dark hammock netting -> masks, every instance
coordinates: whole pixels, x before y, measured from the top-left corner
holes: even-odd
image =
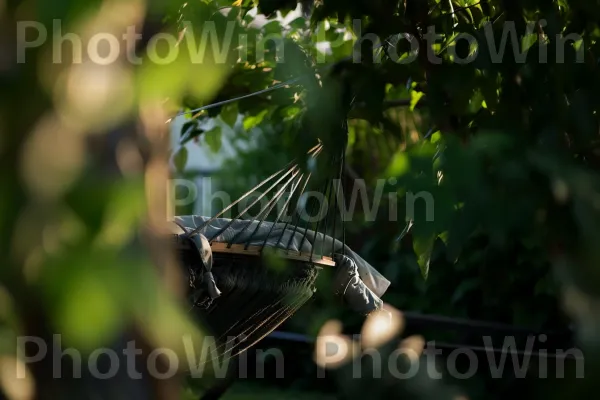
[[[300,208],[305,206],[303,196],[309,186],[312,174],[293,162],[265,180],[213,217],[205,220],[201,225],[189,230],[181,226],[186,233],[178,236],[180,258],[190,278],[190,295],[193,309],[203,324],[216,338],[219,348],[217,357],[232,357],[242,352],[270,333],[291,316],[312,297],[315,291],[315,281],[322,261],[329,261],[333,265],[336,241],[326,245],[326,235],[334,238],[339,229],[342,233],[341,244],[345,238],[343,226],[338,215],[338,199],[343,191],[341,176],[344,160],[344,150],[331,160],[332,173],[325,180],[318,183],[319,189],[328,206],[323,217],[312,223],[301,224]],[[209,236],[206,229],[212,223],[251,194],[267,186],[265,191],[234,218],[228,220]],[[264,248],[275,248],[285,253],[282,258],[285,262],[285,268],[273,269],[267,266],[263,257]],[[271,192],[272,196],[256,217],[246,220],[242,216]],[[309,254],[304,254],[291,250],[303,248],[309,229],[315,233]],[[287,191],[289,196],[275,215],[273,221],[265,222]],[[320,143],[308,152],[309,157],[316,157],[323,151]],[[281,227],[281,236],[272,236],[274,226]],[[313,202],[309,215],[313,216],[317,203]],[[246,225],[231,233],[232,226],[240,226],[247,221]],[[208,257],[208,248],[212,249],[212,266]],[[345,254],[345,246],[341,246],[341,252]],[[294,259],[285,255],[294,253]],[[296,240],[302,235],[299,246]],[[286,232],[290,238],[283,237]]]
[[[233,357],[246,350],[270,333],[291,316],[312,297],[318,269],[306,262],[289,262],[286,269],[278,270],[266,268],[252,256],[234,254],[214,253],[213,272],[222,294],[214,300],[192,288],[190,292],[196,315],[206,329],[215,337],[218,347],[217,357]],[[198,267],[198,254],[191,249],[180,252],[186,266]]]

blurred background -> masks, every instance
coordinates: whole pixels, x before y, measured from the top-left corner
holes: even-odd
[[[329,296],[325,271],[313,299],[278,330],[306,335],[295,341],[268,337],[249,353],[278,348],[287,359],[283,378],[273,360],[264,360],[265,377],[237,379],[222,398],[407,398],[498,399],[519,394],[533,398],[587,398],[597,393],[600,276],[599,99],[600,76],[597,72],[600,4],[578,0],[551,1],[469,0],[342,1],[242,0],[153,1],[149,0],[22,1],[0,0],[0,333],[0,399],[198,399],[216,381],[210,376],[191,380],[183,364],[173,367],[172,358],[187,359],[183,336],[201,348],[204,328],[190,315],[185,292],[187,282],[171,250],[167,220],[174,215],[214,215],[226,205],[213,193],[223,192],[233,200],[320,141],[332,152],[347,147],[343,176],[346,200],[358,199],[346,228],[346,243],[392,282],[383,300],[400,315],[401,324],[380,347],[382,357],[426,340],[475,351],[479,367],[464,380],[447,371],[440,380],[427,375],[425,357],[415,378],[401,380],[384,370],[379,378],[368,372],[353,378],[353,363],[322,369],[313,339],[336,320],[342,324],[333,335],[369,334],[369,324]],[[500,350],[514,334],[494,327],[476,328],[474,319],[536,332],[535,355],[518,368],[509,353],[501,377],[491,374],[483,336],[489,335]],[[112,365],[129,365],[123,349],[132,340],[141,351],[134,364],[110,374]],[[474,363],[462,355],[450,363],[442,355],[440,370],[453,363],[464,375]],[[84,366],[91,359],[106,376],[100,379]],[[427,42],[427,27],[434,27],[439,39]],[[521,332],[515,343],[525,352],[528,343]],[[569,349],[580,358],[554,356]],[[150,366],[162,371],[174,371],[158,379]],[[112,349],[115,356],[99,356],[98,349]],[[79,356],[83,366],[81,376],[74,374]],[[413,200],[425,192],[433,202]],[[362,371],[373,371],[366,356]],[[477,42],[471,43],[458,34],[470,34]],[[316,172],[330,167],[317,160]],[[157,357],[154,348],[173,351]],[[423,314],[450,318],[418,319]],[[452,322],[466,320],[458,330]]]

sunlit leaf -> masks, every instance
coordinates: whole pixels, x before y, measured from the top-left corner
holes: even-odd
[[[176,152],[174,155],[173,160],[176,167],[179,172],[183,171],[185,168],[186,164],[188,160],[188,151],[186,147],[185,146],[181,146]]]
[[[243,126],[246,131],[248,131],[257,126],[262,122],[264,118],[268,113],[269,111],[266,109],[258,113],[257,115],[253,116],[248,116],[244,119]]]
[[[238,118],[239,113],[238,112],[238,108],[236,103],[232,103],[223,107],[223,108],[220,115],[222,120],[228,125],[233,128]]]
[[[410,166],[410,161],[408,156],[406,152],[400,151],[395,154],[388,168],[387,172],[387,176],[392,177],[396,177],[400,176],[404,174],[409,170]]]
[[[414,110],[419,101],[423,96],[425,94],[422,92],[416,91],[412,90],[414,91],[411,91],[410,108],[411,111],[415,111]]]
[[[428,279],[429,273],[430,263],[434,244],[436,237],[434,235],[427,237],[423,237],[417,236],[413,237],[413,246],[415,253],[417,256],[419,266],[421,270],[421,273],[424,279]]]
[[[217,152],[221,149],[222,143],[222,128],[218,125],[210,130],[204,133],[205,142],[213,152]]]

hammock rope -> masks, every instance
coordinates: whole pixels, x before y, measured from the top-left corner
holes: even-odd
[[[344,148],[338,156],[335,151],[330,161],[324,164],[331,167],[333,173],[325,171],[324,182],[317,182],[319,187],[315,190],[317,195],[322,195],[321,199],[310,199],[308,189],[314,175],[311,171],[304,174],[296,159],[265,179],[215,215],[207,219],[184,235],[190,238],[201,233],[212,223],[253,194],[258,196],[235,214],[232,218],[225,221],[216,231],[211,233],[207,238],[211,246],[217,242],[223,243],[228,251],[237,251],[233,246],[237,244],[243,245],[243,250],[248,251],[252,245],[252,251],[262,254],[265,247],[275,247],[281,250],[299,252],[304,248],[311,232],[310,252],[306,253],[309,261],[316,257],[328,257],[332,259],[336,246],[336,240],[334,239],[329,255],[325,249],[326,236],[335,237],[338,217],[338,198],[342,189],[341,179]],[[266,237],[257,243],[257,236],[277,206],[287,195],[282,208],[271,223]],[[323,152],[323,144],[319,143],[306,152],[310,159],[317,159]],[[254,217],[246,219],[246,215],[260,203],[260,208]],[[267,245],[274,239],[271,235],[276,228],[281,230],[274,245]],[[240,228],[232,235],[225,233],[237,224]],[[282,241],[286,233],[290,235],[286,242]],[[285,215],[285,224],[278,224]],[[258,191],[267,186],[262,194]],[[310,220],[316,216],[316,223]],[[337,242],[345,243],[343,238]],[[263,204],[265,198],[269,199]]]
[[[205,222],[185,235],[190,238],[198,233],[208,225],[213,222],[242,201],[250,195],[258,190],[287,169],[286,176],[293,169],[298,167],[294,159],[281,169],[273,174],[245,193],[235,201]],[[322,144],[319,144],[307,151],[309,155],[318,154],[322,149]],[[256,200],[260,202],[260,199]]]
[[[234,222],[238,220],[255,205],[267,195],[269,190],[274,188],[291,173],[298,168],[295,166],[290,169],[281,177],[274,183],[262,194],[248,206],[216,233],[211,237],[210,241],[211,243],[230,227]]]
[[[265,179],[213,216],[205,219],[193,229],[187,229],[182,236],[181,257],[189,273],[192,310],[217,339],[217,345],[207,362],[219,357],[231,358],[241,353],[272,332],[312,298],[320,265],[335,266],[334,254],[341,241],[343,253],[345,240],[342,220],[342,240],[335,240],[338,217],[338,203],[343,199],[341,178],[345,144],[340,152],[328,152],[328,158],[321,165],[331,167],[316,179],[315,171],[304,171],[295,159]],[[263,250],[268,247],[275,247],[288,266],[283,270],[273,270],[264,264]],[[210,267],[203,267],[194,244],[206,235],[204,240],[211,249],[212,259]],[[310,161],[324,156],[323,145],[321,141],[306,152]],[[210,225],[236,206],[240,208],[232,219],[221,219],[215,226]],[[248,219],[248,213],[260,202],[258,214]],[[308,195],[313,190],[323,198],[311,199]],[[329,234],[332,240],[331,253],[325,241]],[[282,203],[283,207],[274,214],[275,206]],[[246,198],[250,204],[246,206],[240,203]],[[249,196],[257,194],[257,199],[250,201]],[[310,242],[310,250],[306,250],[306,241]],[[260,201],[272,193],[268,201]],[[259,232],[268,236],[258,238]],[[195,285],[198,279],[204,285]],[[271,226],[265,226],[268,220]],[[257,193],[264,188],[264,193]]]
[[[292,214],[289,221],[286,221],[285,225],[275,246],[277,247],[283,238],[285,232],[289,223],[289,222],[294,220],[294,215]],[[299,200],[301,196],[305,191],[308,183],[313,173],[309,173],[301,191],[298,196],[298,200],[296,204],[296,208],[297,208]],[[263,244],[263,248],[266,244],[268,237],[267,237]],[[273,224],[272,228],[275,226]],[[295,234],[295,229],[294,232]]]
[[[305,174],[301,174],[301,175],[291,191],[289,196],[284,205],[271,227],[268,234],[266,236],[261,247],[261,251],[266,245],[267,241],[271,234],[274,228],[281,218],[283,214],[285,214],[292,199],[296,190],[300,184],[304,175]],[[277,242],[276,241],[276,247],[279,243],[287,225],[287,221],[282,232],[282,234]],[[305,183],[306,184],[310,178],[310,173]]]
[[[272,210],[279,200],[283,194],[285,190],[290,184],[294,182],[295,177],[301,172],[296,169],[293,174],[291,178],[284,184],[268,203],[265,209],[261,210],[257,217],[260,217],[259,223],[256,226],[254,230],[247,240],[245,248],[247,249],[250,244],[252,239],[266,218]],[[235,242],[238,237],[248,229],[252,222],[251,220],[242,230],[238,231],[231,241],[228,245],[228,247],[231,247],[232,243]]]

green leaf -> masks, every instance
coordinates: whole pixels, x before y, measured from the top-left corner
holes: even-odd
[[[188,121],[185,123],[183,125],[180,132],[180,135],[182,138],[190,134],[193,130],[197,128],[198,124],[198,120],[197,119],[193,119],[193,120]]]
[[[290,22],[289,25],[290,27],[295,30],[304,29],[308,27],[307,20],[303,17],[299,17]]]
[[[478,288],[481,284],[480,280],[476,278],[471,279],[462,281],[456,289],[452,298],[451,303],[455,303],[463,298],[467,293],[472,291]]]
[[[269,22],[262,27],[263,31],[265,35],[280,35],[282,32],[282,27],[279,21],[274,20],[270,22]]]
[[[395,240],[397,241],[401,241],[410,231],[412,227],[413,223],[413,221],[408,221],[405,227]]]
[[[186,147],[185,146],[181,146],[175,154],[173,160],[176,168],[178,172],[182,172],[184,170],[187,163],[188,157],[188,151]]]
[[[442,135],[440,131],[435,131],[431,136],[430,142],[435,144],[436,143],[440,142],[442,138]]]
[[[428,277],[431,258],[434,242],[435,244],[436,236],[434,235],[424,237],[414,236],[413,239],[413,248],[417,256],[417,260],[423,277],[425,280]]]
[[[243,125],[245,130],[248,131],[257,126],[261,123],[266,115],[267,115],[268,111],[269,110],[265,109],[258,113],[257,115],[253,116],[249,116],[244,119]]]
[[[236,103],[232,103],[223,107],[223,108],[220,115],[222,120],[228,125],[233,128],[234,128],[236,122],[239,114],[238,112],[238,108]]]
[[[231,8],[231,9],[227,16],[228,20],[233,21],[237,20],[240,16],[242,11],[240,7],[235,6]]]
[[[413,91],[415,90],[411,91],[410,111],[414,111],[415,108],[420,99],[423,97],[424,93],[419,91]]]
[[[484,98],[484,97],[480,90],[476,90],[473,95],[469,102],[469,108],[468,112],[473,114],[479,111],[479,109],[483,106]]]
[[[448,235],[449,237],[448,231],[441,232],[438,236],[442,241],[445,245],[446,244],[448,243]]]
[[[180,144],[183,145],[198,137],[204,133],[205,132],[203,129],[199,128],[194,128],[193,130],[189,131],[186,135],[181,138]]]
[[[212,151],[216,153],[221,149],[222,141],[222,130],[220,126],[216,126],[204,134],[206,143]]]
[[[538,35],[539,34],[535,33],[534,34],[524,35],[524,36],[521,41],[522,51],[526,51],[529,50],[538,39]]]
[[[286,120],[292,119],[299,115],[302,111],[302,108],[299,107],[294,105],[294,106],[287,107],[282,110],[281,109],[280,116],[281,114],[285,121]]]
[[[404,175],[409,170],[410,166],[410,162],[409,157],[405,151],[398,151],[394,156],[387,170],[387,177],[396,177]]]

